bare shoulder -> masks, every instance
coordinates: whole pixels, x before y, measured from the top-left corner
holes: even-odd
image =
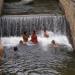
[[[50,47],[58,48],[59,46],[59,44],[49,44],[49,48]]]

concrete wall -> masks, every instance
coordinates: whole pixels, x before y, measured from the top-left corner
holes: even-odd
[[[1,15],[3,4],[3,0],[0,0],[0,15]]]
[[[70,28],[73,41],[73,46],[75,50],[75,1],[71,0],[59,0],[61,4],[64,9],[66,17],[70,24]]]

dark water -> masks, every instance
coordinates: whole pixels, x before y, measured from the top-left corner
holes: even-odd
[[[1,66],[0,65],[1,69],[1,70],[4,74],[5,75],[71,75],[69,74],[75,75],[72,73],[75,73],[74,69],[75,67],[73,65],[75,64],[73,59],[72,56],[69,55],[69,52],[66,46],[61,46],[61,48],[49,48],[48,46],[46,50],[45,50],[39,45],[41,44],[37,44],[37,45],[30,46],[26,46],[22,45],[18,46],[18,50],[17,52],[13,52],[13,49],[12,48],[6,49],[5,63]],[[68,73],[71,72],[70,74]]]
[[[51,35],[50,38],[46,38],[42,36],[40,36],[40,39],[38,36],[39,43],[35,45],[30,43],[27,45],[18,44],[20,39],[21,38],[16,37],[16,40],[13,36],[13,38],[9,37],[8,39],[4,39],[5,43],[6,43],[5,46],[6,46],[4,52],[5,52],[3,61],[0,67],[0,71],[1,75],[72,75],[70,74],[74,75],[75,71],[74,70],[75,66],[73,65],[75,65],[74,61],[75,63],[74,56],[70,53],[72,53],[72,50],[70,46],[69,47],[69,43],[67,38],[65,35],[64,38],[61,34],[60,37],[58,34],[55,38],[55,35],[51,34],[53,35],[49,34]],[[56,48],[50,47],[49,43],[50,44],[49,40],[50,42],[52,39],[56,39],[54,40],[56,41],[60,44],[58,48]],[[15,52],[13,51],[13,47],[15,43],[17,43],[18,51]],[[11,43],[13,45],[10,45]],[[8,43],[9,45],[7,45]]]
[[[58,1],[56,0],[33,0],[33,3],[31,4],[24,4],[24,2],[20,2],[19,4],[19,2],[13,3],[4,4],[4,11],[3,9],[4,13],[5,14],[57,14],[55,15],[59,14],[63,14],[63,13],[60,8],[59,5]]]
[[[72,50],[69,44],[68,40],[66,36],[66,25],[65,18],[62,16],[45,16],[47,15],[37,17],[37,16],[32,17],[24,16],[20,15],[22,16],[17,17],[11,16],[3,16],[0,21],[0,36],[10,36],[6,38],[2,37],[5,47],[4,50],[4,57],[2,63],[0,65],[0,75],[75,75],[75,56],[72,52]],[[23,3],[17,4],[19,3],[13,4],[4,4],[4,14],[56,14],[54,15],[60,14],[60,15],[64,13],[60,10],[60,9],[56,0],[35,0],[33,4],[25,5]],[[25,27],[26,28],[29,24],[30,26],[28,31],[31,32],[36,26],[36,29],[44,26],[50,30],[54,32],[56,32],[60,33],[61,37],[59,39],[59,35],[56,36],[52,34],[50,39],[44,38],[42,36],[40,41],[42,41],[35,45],[29,44],[27,46],[19,44],[18,45],[20,38],[17,37],[15,40],[13,36],[12,38],[11,35],[20,35],[23,30],[21,28]],[[61,45],[57,48],[49,47],[50,42],[48,42],[54,39]],[[18,51],[14,52],[13,50],[13,46],[14,46],[17,45],[18,49]],[[63,33],[66,38],[63,38]],[[56,34],[58,33],[54,33]],[[20,34],[17,34],[18,33]]]
[[[32,15],[21,15],[17,16],[19,15],[11,16],[13,15],[7,16],[5,16],[1,17],[0,25],[1,31],[0,30],[2,40],[3,38],[4,38],[3,42],[3,43],[5,47],[4,52],[4,56],[3,61],[0,66],[0,75],[75,75],[75,61],[74,57],[75,58],[72,52],[72,48],[69,45],[69,44],[66,34],[66,21],[64,16],[53,16],[55,15],[47,16],[50,14],[46,15],[43,15],[43,14],[39,16],[35,15],[34,16]],[[18,33],[19,31],[19,36],[22,31],[20,30],[24,27],[28,27],[25,29],[29,28],[29,30],[31,32],[30,30],[34,30],[33,29],[38,27],[39,29],[41,26],[43,30],[43,26],[47,26],[45,27],[49,30],[51,30],[50,37],[51,38],[43,38],[41,33],[40,35],[42,36],[39,39],[39,43],[35,45],[29,44],[27,46],[23,45],[19,45],[19,42],[21,38],[18,38],[18,36],[15,40],[14,37],[11,37],[11,33],[15,36],[15,34]],[[57,48],[49,47],[49,45],[51,41],[51,40],[55,40],[56,42],[60,44],[61,45]],[[17,45],[18,49],[18,51],[14,52],[13,50],[13,46],[14,46]],[[6,38],[2,37],[4,36],[3,35],[5,36],[5,32],[7,36],[10,36]],[[14,31],[16,31],[16,33],[15,33]],[[14,32],[10,32],[12,31]]]

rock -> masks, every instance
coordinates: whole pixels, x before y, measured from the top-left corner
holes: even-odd
[[[33,0],[20,0],[26,4],[33,3]]]
[[[32,2],[34,0],[20,0],[23,1],[28,2]]]

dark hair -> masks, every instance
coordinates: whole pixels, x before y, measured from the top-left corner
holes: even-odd
[[[19,43],[23,43],[23,41],[21,39]]]
[[[36,33],[35,29],[34,31],[33,29],[33,33]]]
[[[27,32],[25,31],[22,33],[26,35]]]
[[[16,47],[14,47],[14,51],[17,51],[19,49]]]
[[[50,43],[55,44],[55,40],[51,40],[53,41]]]

